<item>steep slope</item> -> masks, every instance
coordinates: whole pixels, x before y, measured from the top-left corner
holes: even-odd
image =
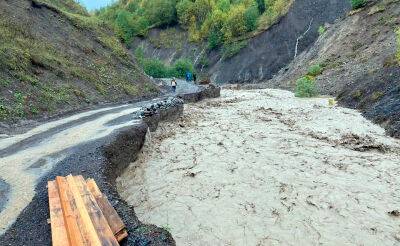
[[[293,89],[298,78],[306,74],[311,65],[320,65],[323,69],[323,73],[316,78],[316,82],[319,93],[337,96],[340,103],[345,106],[359,109],[369,118],[383,125],[392,136],[400,137],[400,67],[396,57],[397,44],[396,39],[396,29],[400,27],[400,0],[378,0],[369,2],[367,6],[360,10],[353,12],[341,21],[329,27],[326,33],[321,36],[314,46],[296,58],[289,66],[284,69],[273,79],[266,82],[264,87],[275,87]]]
[[[7,123],[14,122],[20,119],[28,119],[49,116],[86,107],[93,104],[108,102],[115,102],[152,95],[158,91],[150,80],[136,64],[107,26],[87,14],[84,9],[71,0],[65,1],[43,0],[14,0],[12,1],[0,1],[0,122]]]
[[[298,53],[300,53],[308,48],[318,37],[318,28],[326,23],[330,23],[341,17],[349,10],[350,6],[349,1],[339,0],[295,0],[288,13],[284,16],[273,26],[253,37],[241,43],[244,47],[231,57],[224,57],[222,50],[216,50],[208,51],[206,43],[195,44],[188,41],[187,34],[178,27],[170,28],[166,30],[160,29],[151,30],[147,38],[137,38],[132,45],[132,51],[138,47],[142,47],[146,56],[159,58],[165,62],[170,63],[182,57],[191,59],[196,63],[198,70],[209,74],[214,82],[219,83],[249,83],[258,82],[262,80],[269,79],[283,67],[287,65],[294,57],[297,39],[308,30],[306,34],[298,43]]]

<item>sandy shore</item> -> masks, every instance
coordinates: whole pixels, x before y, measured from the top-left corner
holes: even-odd
[[[328,106],[328,98],[302,99],[295,98],[292,93],[278,90],[263,90],[243,91],[223,90],[221,98],[185,106],[185,116],[179,122],[164,124],[151,136],[140,160],[132,164],[118,180],[118,189],[122,197],[134,206],[140,220],[166,228],[171,232],[178,245],[392,245],[400,243],[400,219],[394,211],[400,209],[400,168],[399,141],[385,136],[383,129],[366,120],[356,111],[344,108]]]

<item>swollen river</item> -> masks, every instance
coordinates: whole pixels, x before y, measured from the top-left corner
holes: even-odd
[[[290,92],[278,90],[263,90],[245,91],[223,90],[222,97],[186,106],[185,115],[179,122],[165,123],[149,138],[141,158],[130,166],[118,180],[118,191],[133,206],[140,220],[165,228],[171,232],[178,245],[314,245],[318,244],[339,245],[398,245],[400,238],[399,219],[396,212],[400,207],[400,168],[399,141],[386,136],[383,129],[367,120],[358,111],[329,105],[328,98],[298,99]]]

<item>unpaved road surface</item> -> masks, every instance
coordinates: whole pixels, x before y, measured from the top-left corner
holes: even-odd
[[[143,222],[157,225],[169,229],[178,245],[315,245],[319,244],[334,245],[394,245],[400,243],[400,218],[396,210],[400,210],[400,170],[399,141],[385,136],[384,130],[363,118],[357,111],[339,107],[329,107],[327,98],[303,99],[295,98],[292,93],[278,90],[265,90],[243,91],[223,90],[221,98],[185,106],[185,116],[178,122],[165,124],[149,139],[141,159],[131,165],[118,180],[118,191],[129,203],[135,206],[135,211]]]
[[[0,138],[0,235],[2,235],[16,219],[21,212],[32,200],[35,195],[35,188],[41,178],[54,169],[55,166],[73,153],[80,145],[103,138],[109,135],[114,131],[129,125],[137,124],[137,120],[134,120],[134,114],[143,106],[150,103],[154,100],[160,100],[156,98],[152,100],[117,106],[111,106],[80,113],[42,124],[24,133],[16,135]],[[191,93],[199,89],[195,86],[180,79],[178,85],[179,93]],[[80,165],[79,162],[74,165]]]
[[[41,125],[23,134],[17,135],[2,139],[0,139],[0,236],[12,224],[20,213],[31,201],[35,194],[35,187],[39,180],[43,176],[53,169],[57,163],[64,159],[72,152],[73,148],[81,144],[107,136],[116,129],[121,128],[125,126],[134,124],[133,113],[140,109],[140,104],[111,107],[81,113],[68,117]]]

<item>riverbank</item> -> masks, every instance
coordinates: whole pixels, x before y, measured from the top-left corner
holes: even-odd
[[[400,167],[399,140],[387,137],[383,129],[367,120],[357,111],[328,105],[328,98],[298,99],[288,91],[268,90],[224,90],[221,98],[206,101],[196,104],[185,105],[185,116],[176,122],[162,124],[148,142],[143,154],[117,180],[118,190],[121,195],[135,210],[140,220],[169,230],[178,245],[256,245],[303,244],[308,245],[317,243],[336,244],[397,244],[399,237],[397,212],[400,199],[398,187]]]

